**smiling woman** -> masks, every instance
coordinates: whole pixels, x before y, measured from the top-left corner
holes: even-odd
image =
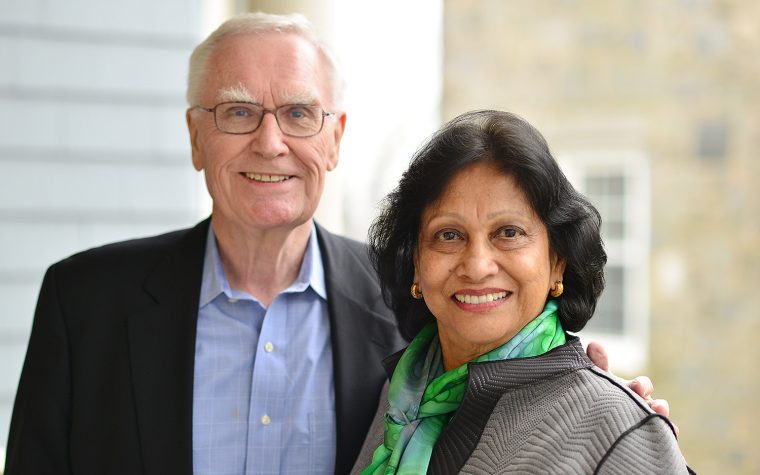
[[[600,234],[601,219],[595,208],[569,183],[552,155],[542,135],[528,123],[513,114],[493,111],[476,111],[459,116],[441,129],[417,153],[396,189],[385,199],[383,209],[370,230],[373,257],[387,297],[396,314],[405,337],[411,339],[428,323],[435,320],[427,301],[407,299],[409,286],[425,277],[417,275],[419,259],[429,246],[430,237],[427,233],[437,220],[454,219],[453,213],[474,221],[481,219],[502,225],[488,231],[504,238],[491,241],[494,245],[513,246],[534,241],[544,234],[547,241],[546,257],[558,258],[564,266],[560,273],[565,292],[558,302],[563,326],[566,331],[579,331],[593,314],[597,300],[604,286],[603,269],[606,259]],[[457,234],[464,243],[467,235],[456,229],[444,229],[450,240]],[[533,302],[534,309],[544,303],[553,280],[545,282],[547,292],[539,298],[540,304]]]
[[[565,262],[551,254],[546,228],[511,175],[505,175],[493,163],[486,161],[472,164],[457,174],[446,188],[442,196],[423,211],[415,266],[415,278],[426,305],[437,321],[445,370],[453,369],[508,341],[543,309],[549,290],[555,282],[561,282]]]
[[[540,133],[518,116],[504,112],[478,111],[461,115],[442,128],[416,155],[370,230],[371,253],[386,299],[411,345],[385,361],[391,376],[355,470],[367,474],[412,473],[639,473],[687,473],[688,469],[677,445],[672,425],[614,378],[595,367],[586,356],[577,337],[564,332],[580,330],[592,316],[604,285],[603,268],[607,260],[600,234],[600,213],[567,181]]]

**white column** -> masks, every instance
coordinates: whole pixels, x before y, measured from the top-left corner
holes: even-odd
[[[443,6],[441,0],[362,2],[346,0],[309,1],[305,0],[259,0],[247,2],[249,9],[277,13],[299,12],[307,16],[325,42],[331,45],[338,59],[347,83],[344,108],[347,113],[347,125],[341,148],[340,162],[336,170],[328,174],[326,189],[317,212],[317,219],[329,229],[363,240],[370,222],[377,215],[377,202],[395,186],[415,150],[440,124],[440,103],[442,91],[442,40]]]

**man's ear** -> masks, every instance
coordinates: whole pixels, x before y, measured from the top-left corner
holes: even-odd
[[[198,143],[198,127],[194,120],[193,109],[189,108],[186,112],[186,119],[191,145],[192,161],[194,168],[198,171],[202,171],[203,166],[200,149]]]
[[[337,165],[339,160],[339,153],[340,143],[345,129],[346,119],[346,112],[337,112],[334,122],[333,131],[334,136],[333,149],[330,153],[328,160],[327,169],[328,171],[332,171]]]

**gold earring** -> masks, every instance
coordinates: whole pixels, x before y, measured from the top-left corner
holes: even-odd
[[[423,295],[421,291],[417,282],[414,282],[411,286],[411,294],[414,299],[422,299]]]
[[[564,287],[562,281],[556,281],[554,285],[550,290],[550,295],[555,298],[561,296],[564,290]]]

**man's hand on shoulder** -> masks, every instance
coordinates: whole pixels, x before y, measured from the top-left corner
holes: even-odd
[[[652,410],[666,417],[669,417],[669,404],[667,400],[663,399],[654,399],[652,396],[654,390],[654,386],[649,377],[645,376],[639,376],[631,380],[626,381],[627,386],[645,400]],[[609,359],[606,351],[600,343],[592,342],[587,345],[587,355],[596,366],[605,371],[609,371]],[[678,433],[678,427],[673,423],[677,435]]]

